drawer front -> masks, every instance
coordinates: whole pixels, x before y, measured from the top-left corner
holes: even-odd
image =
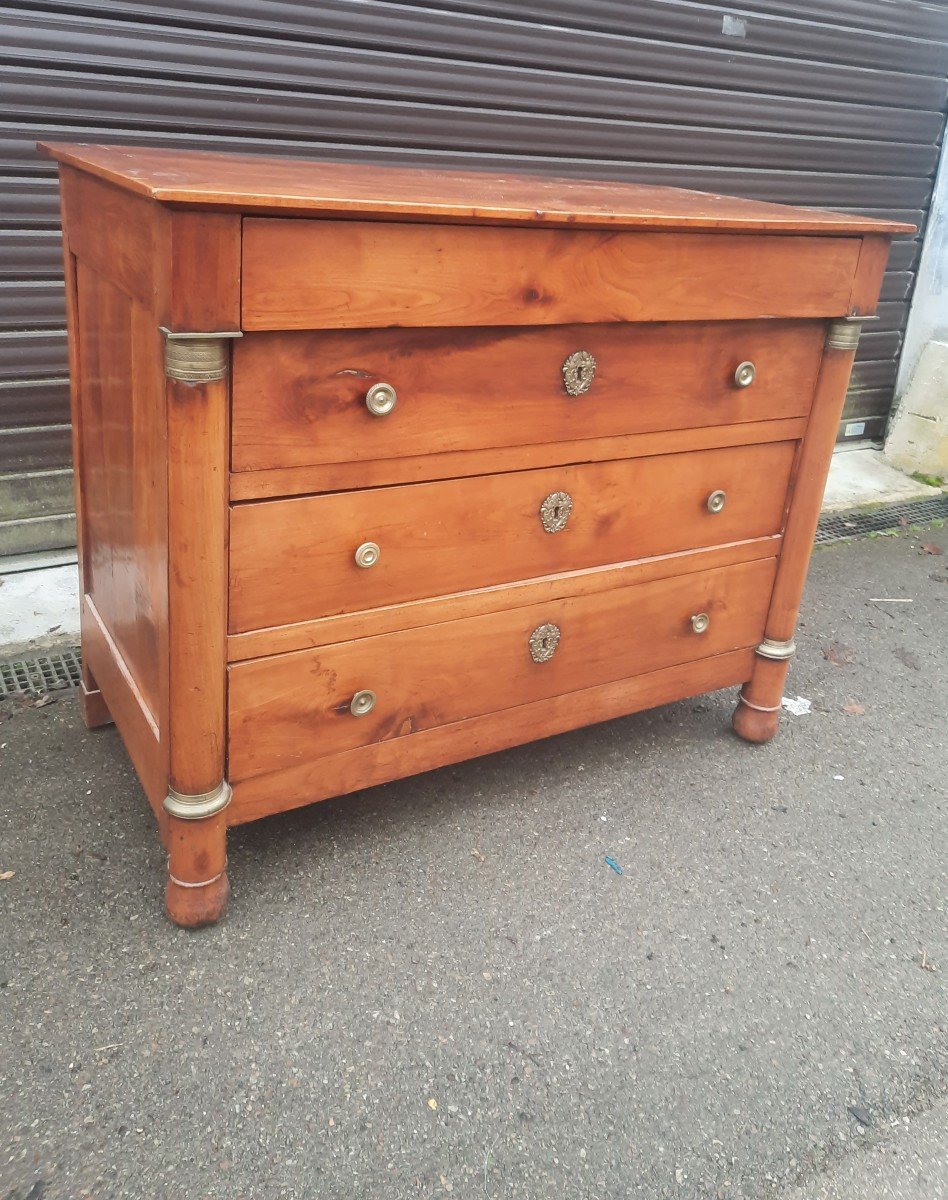
[[[523,329],[502,328],[386,330],[249,334],[234,344],[232,466],[237,472],[558,442],[802,416],[808,412],[820,363],[825,322],[773,320],[645,325],[594,325]],[[368,408],[381,383],[395,389],[396,406],[381,416]],[[741,387],[734,376],[744,362],[754,363],[753,382]]]
[[[838,316],[848,314],[861,238],[760,234],[607,232],[260,218],[243,220],[242,259],[242,327],[246,330],[491,325],[547,325],[586,322],[649,321]]]
[[[239,664],[229,668],[229,777],[232,782],[325,756],[636,675],[754,645],[761,639],[777,560],[767,559],[585,596],[570,598]]]
[[[230,632],[237,633],[596,566],[775,534],[780,529],[796,443],[790,441],[615,461],[238,505],[231,509],[231,549]],[[368,567],[357,565],[356,552],[365,545],[378,547],[377,561]],[[723,493],[723,508],[708,500],[714,493]]]

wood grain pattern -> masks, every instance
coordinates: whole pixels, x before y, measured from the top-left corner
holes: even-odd
[[[162,286],[162,261],[167,233],[166,214],[156,206],[125,190],[66,167],[62,169],[60,185],[63,210],[68,216],[69,241],[71,252],[82,261],[85,268],[93,270],[147,309],[154,307]]]
[[[167,543],[165,517],[165,441],[155,346],[158,335],[149,305],[154,302],[157,275],[155,265],[163,235],[161,215],[146,201],[67,169],[62,178],[62,210],[70,364],[70,387],[79,562],[83,654],[81,708],[89,728],[115,721],[155,813],[167,792],[167,703],[163,632],[166,628]]]
[[[749,446],[360,491],[235,506],[231,512],[230,632],[238,632],[360,610],[599,565],[773,534],[780,531],[795,442]],[[546,532],[539,511],[546,496],[563,492],[572,498],[572,511],[562,531]],[[378,562],[367,570],[353,561],[356,548],[367,541],[382,548]],[[706,500],[716,490],[728,496],[722,512],[710,513]]]
[[[80,613],[83,658],[88,660],[90,668],[108,700],[110,711],[154,812],[159,815],[167,790],[167,767],[165,750],[160,739],[159,729],[150,708],[126,662],[120,649],[114,642],[91,597],[87,595],[82,598]]]
[[[448,621],[573,596],[587,595],[644,582],[776,556],[780,548],[780,534],[755,539],[578,570],[518,583],[514,588],[506,584],[472,590],[445,597],[426,597],[415,601],[230,635],[228,639],[228,661],[237,662]]]
[[[668,430],[606,438],[589,438],[579,441],[504,446],[486,450],[436,453],[403,458],[391,458],[234,473],[230,477],[230,500],[239,501],[306,495],[316,492],[348,490],[451,478],[469,477],[511,471],[588,462],[596,462],[733,445],[749,445],[800,438],[807,427],[805,416],[681,430]]]
[[[240,329],[241,245],[240,217],[234,214],[189,212],[168,215],[168,251],[163,261],[168,273],[165,281],[162,324],[175,331],[231,333]]]
[[[234,781],[282,768],[309,757],[321,757],[381,740],[409,737],[412,733],[680,663],[745,647],[761,636],[776,561],[762,560],[587,596],[574,597],[229,667],[230,778]],[[562,631],[559,646],[549,662],[536,663],[527,644],[533,629],[552,622]],[[364,688],[377,693],[378,703],[370,714],[356,718],[348,709],[353,695]],[[708,613],[711,625],[704,634],[694,633],[690,620],[695,613]]]
[[[165,405],[168,433],[168,540],[171,556],[168,586],[169,783],[175,791],[191,797],[214,791],[226,778],[227,759],[225,689],[228,530],[227,511],[227,465],[229,441],[229,377],[206,382],[184,382],[168,377],[165,381]],[[164,298],[165,324],[174,331],[205,332],[234,329],[238,326],[240,220],[232,215],[175,213],[172,218],[167,289]],[[167,914],[178,924],[193,927],[216,921],[223,913],[229,894],[226,866],[226,809],[198,821],[167,815],[164,824],[170,866],[165,896]]]
[[[84,587],[157,724],[162,724],[163,709],[160,628],[164,620],[166,558],[165,433],[158,368],[158,332],[149,310],[79,259],[78,275],[78,370],[81,381],[80,406],[81,439],[79,444],[82,505]],[[104,691],[110,708],[113,699]]]
[[[194,795],[212,791],[224,778],[226,749],[225,716],[225,685],[228,528],[227,519],[227,449],[229,442],[229,382],[227,378],[207,383],[186,383],[168,378],[164,384],[168,431],[168,537],[174,560],[168,583],[169,626],[170,764],[171,787],[183,794]],[[184,319],[196,320],[206,329],[233,327],[237,314],[239,278],[233,271],[240,226],[232,216],[210,218],[201,214],[175,214],[176,231],[175,243],[192,249],[203,239],[212,252],[197,259],[190,253],[177,253],[170,266],[173,278],[169,299],[169,319],[177,329]],[[173,307],[176,299],[184,303],[184,311]]]
[[[914,232],[914,225],[677,189],[610,181],[391,166],[374,163],[316,162],[161,148],[59,143],[39,143],[43,153],[144,196],[172,205],[234,207],[246,212],[277,211],[396,220],[456,221],[547,225],[655,228],[670,225],[702,229],[774,229],[815,232],[842,231]]]
[[[870,235],[862,238],[860,254],[853,286],[848,315],[866,316],[870,318],[865,328],[870,332],[875,322],[871,317],[875,312],[881,291],[891,244],[891,238],[886,236]]]
[[[305,759],[276,772],[237,782],[227,816],[233,826],[334,796],[342,795],[421,772],[491,753],[712,690],[734,686],[747,676],[753,663],[753,649],[747,648],[523,705],[454,724],[417,732],[412,737],[384,741],[325,758]]]
[[[860,244],[859,238],[687,233],[637,233],[423,226],[419,225],[247,218],[244,222],[242,312],[246,330],[481,325],[543,325],[629,321],[649,322],[841,315],[847,314]]]
[[[245,471],[479,450],[803,416],[808,412],[823,343],[823,321],[558,326],[535,329],[483,328],[250,333],[234,347],[232,471]],[[575,398],[566,392],[561,366],[579,348],[590,352],[598,364],[588,393]],[[372,415],[364,403],[368,387],[384,381],[396,388],[399,403],[385,418]],[[754,362],[758,376],[749,388],[735,385],[735,368],[746,359]]]
[[[77,543],[77,560],[80,597],[84,597],[89,587],[89,572],[86,565],[86,546],[90,545],[84,513],[83,483],[80,465],[83,461],[83,449],[82,394],[80,382],[78,274],[77,259],[71,248],[65,201],[61,198],[65,303],[68,335],[70,420],[73,461],[76,466],[72,473]],[[98,728],[113,721],[107,703],[93,675],[87,658],[83,657],[81,665],[80,707],[86,728]]]

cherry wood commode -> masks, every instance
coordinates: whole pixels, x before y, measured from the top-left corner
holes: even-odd
[[[741,687],[733,728],[754,743],[773,737],[821,498],[861,324],[874,311],[892,235],[911,226],[707,195],[623,184],[286,161],[110,146],[43,146],[60,163],[82,595],[83,711],[89,726],[115,721],[157,816],[169,858],[166,909],[179,925],[213,922],[227,905],[227,826],[716,688]]]

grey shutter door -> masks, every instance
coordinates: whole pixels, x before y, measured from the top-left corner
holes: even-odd
[[[66,348],[54,170],[32,148],[37,139],[86,140],[224,149],[304,157],[339,157],[617,177],[925,222],[944,123],[948,66],[948,8],[913,0],[749,0],[736,8],[677,0],[533,0],[507,5],[486,0],[429,0],[429,4],[344,0],[295,3],[272,0],[175,0],[153,3],[90,0],[86,3],[21,3],[0,14],[0,554],[68,546],[73,542]],[[840,436],[879,436],[885,427],[920,244],[920,238],[895,243],[877,321],[863,337]]]

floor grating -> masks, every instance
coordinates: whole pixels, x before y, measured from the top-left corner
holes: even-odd
[[[886,505],[876,508],[861,508],[848,511],[826,513],[821,517],[815,541],[818,545],[845,539],[855,538],[908,526],[925,524],[937,519],[948,519],[948,492],[940,496],[914,501]]]
[[[61,651],[51,652],[0,662],[0,700],[16,696],[40,696],[46,693],[76,687],[80,683],[81,658],[78,648],[68,648]]]

